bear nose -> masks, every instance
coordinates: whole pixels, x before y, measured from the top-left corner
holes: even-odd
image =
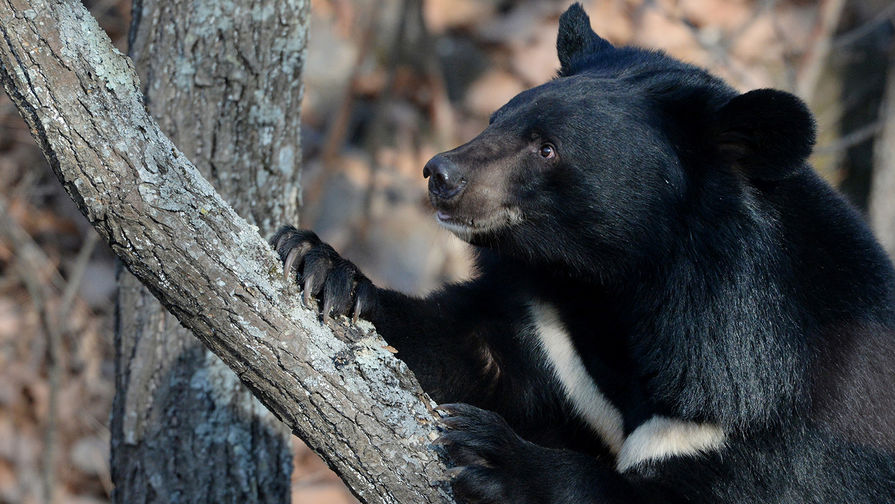
[[[424,178],[429,178],[428,188],[431,194],[441,199],[447,200],[452,198],[459,194],[466,185],[466,179],[461,176],[459,168],[454,163],[444,156],[439,154],[430,159],[425,166],[423,172]]]

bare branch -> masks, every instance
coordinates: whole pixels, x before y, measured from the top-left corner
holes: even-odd
[[[54,316],[50,300],[53,295],[52,290],[45,278],[49,275],[59,275],[50,260],[26,231],[19,226],[9,214],[5,198],[0,197],[0,235],[12,246],[16,259],[16,270],[20,279],[25,286],[38,317],[42,329],[47,340],[46,353],[46,364],[49,393],[47,401],[47,410],[44,426],[44,443],[42,457],[41,481],[43,502],[50,504],[55,501],[56,479],[55,463],[57,443],[57,428],[62,346],[62,330],[59,317]]]
[[[63,292],[58,316],[59,320],[63,320],[67,319],[73,306],[74,300],[82,281],[91,257],[99,241],[99,235],[91,231],[87,235],[76,259],[64,291]]]
[[[814,155],[821,156],[836,154],[874,138],[883,126],[882,121],[876,121],[861,127],[856,130],[842,136],[832,144],[823,146],[815,149]]]
[[[857,27],[836,37],[832,42],[831,50],[841,50],[869,35],[878,29],[884,22],[895,20],[895,3],[892,3],[880,11],[871,19],[863,23]]]
[[[813,42],[809,50],[803,57],[799,65],[796,83],[796,94],[810,104],[813,99],[820,77],[830,51],[832,38],[841,16],[846,0],[823,0],[820,5],[820,18],[812,38]]]

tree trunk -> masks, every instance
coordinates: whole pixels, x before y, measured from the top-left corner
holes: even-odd
[[[301,307],[295,282],[285,282],[279,260],[256,229],[235,213],[162,132],[146,111],[132,63],[118,53],[78,0],[0,0],[0,80],[23,116],[64,188],[130,271],[188,328],[232,369],[269,409],[322,455],[364,503],[452,503],[445,483],[445,468],[429,444],[435,435],[435,415],[427,398],[408,369],[389,352],[384,343],[367,324],[363,329],[347,325],[344,320],[324,327],[315,313]],[[199,373],[195,379],[223,383],[216,377]],[[153,489],[165,489],[168,481],[150,480]]]
[[[130,55],[140,75],[147,107],[162,129],[238,213],[268,236],[279,223],[297,222],[298,183],[300,148],[299,121],[308,14],[307,0],[285,0],[260,4],[243,1],[221,3],[216,0],[135,0],[130,38]],[[291,458],[290,433],[240,383],[237,376],[174,318],[134,276],[123,270],[119,276],[119,292],[116,316],[116,395],[112,415],[112,470],[116,503],[164,502],[288,502],[290,495]]]
[[[868,209],[870,221],[879,239],[891,257],[895,258],[895,49],[890,54],[889,66],[886,79],[886,88],[879,117],[882,127],[874,143],[874,161],[873,174]]]

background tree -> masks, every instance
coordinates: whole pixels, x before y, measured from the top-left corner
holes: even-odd
[[[879,114],[881,124],[879,135],[874,143],[875,159],[870,197],[869,212],[870,221],[881,242],[891,256],[895,257],[895,51],[892,51],[888,68],[888,74],[886,89]]]
[[[276,225],[297,221],[300,163],[300,110],[309,6],[307,0],[286,0],[266,2],[199,0],[134,0],[129,52],[139,73],[146,105],[165,133],[234,209],[264,235],[271,235]],[[236,375],[176,320],[132,274],[120,270],[115,331],[116,393],[112,411],[112,473],[116,502],[288,502],[292,467],[291,435],[242,385]]]

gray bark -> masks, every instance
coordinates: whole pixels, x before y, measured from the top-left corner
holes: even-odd
[[[64,188],[129,270],[188,328],[232,369],[264,405],[323,456],[364,503],[444,503],[453,501],[444,482],[444,466],[431,447],[436,421],[432,406],[405,365],[391,354],[369,325],[359,329],[341,322],[331,327],[321,325],[315,313],[301,307],[296,285],[283,281],[280,263],[256,229],[237,215],[162,132],[146,111],[132,62],[117,52],[78,0],[0,0],[0,80],[29,126]]]
[[[129,52],[140,75],[147,108],[165,132],[240,215],[269,235],[279,223],[297,222],[301,74],[305,56],[308,13],[307,0],[272,1],[259,5],[243,1],[191,0],[134,2]],[[112,421],[112,470],[116,503],[185,502],[283,503],[290,498],[291,450],[288,430],[254,399],[235,374],[174,318],[133,275],[120,273],[116,326],[116,393]]]

